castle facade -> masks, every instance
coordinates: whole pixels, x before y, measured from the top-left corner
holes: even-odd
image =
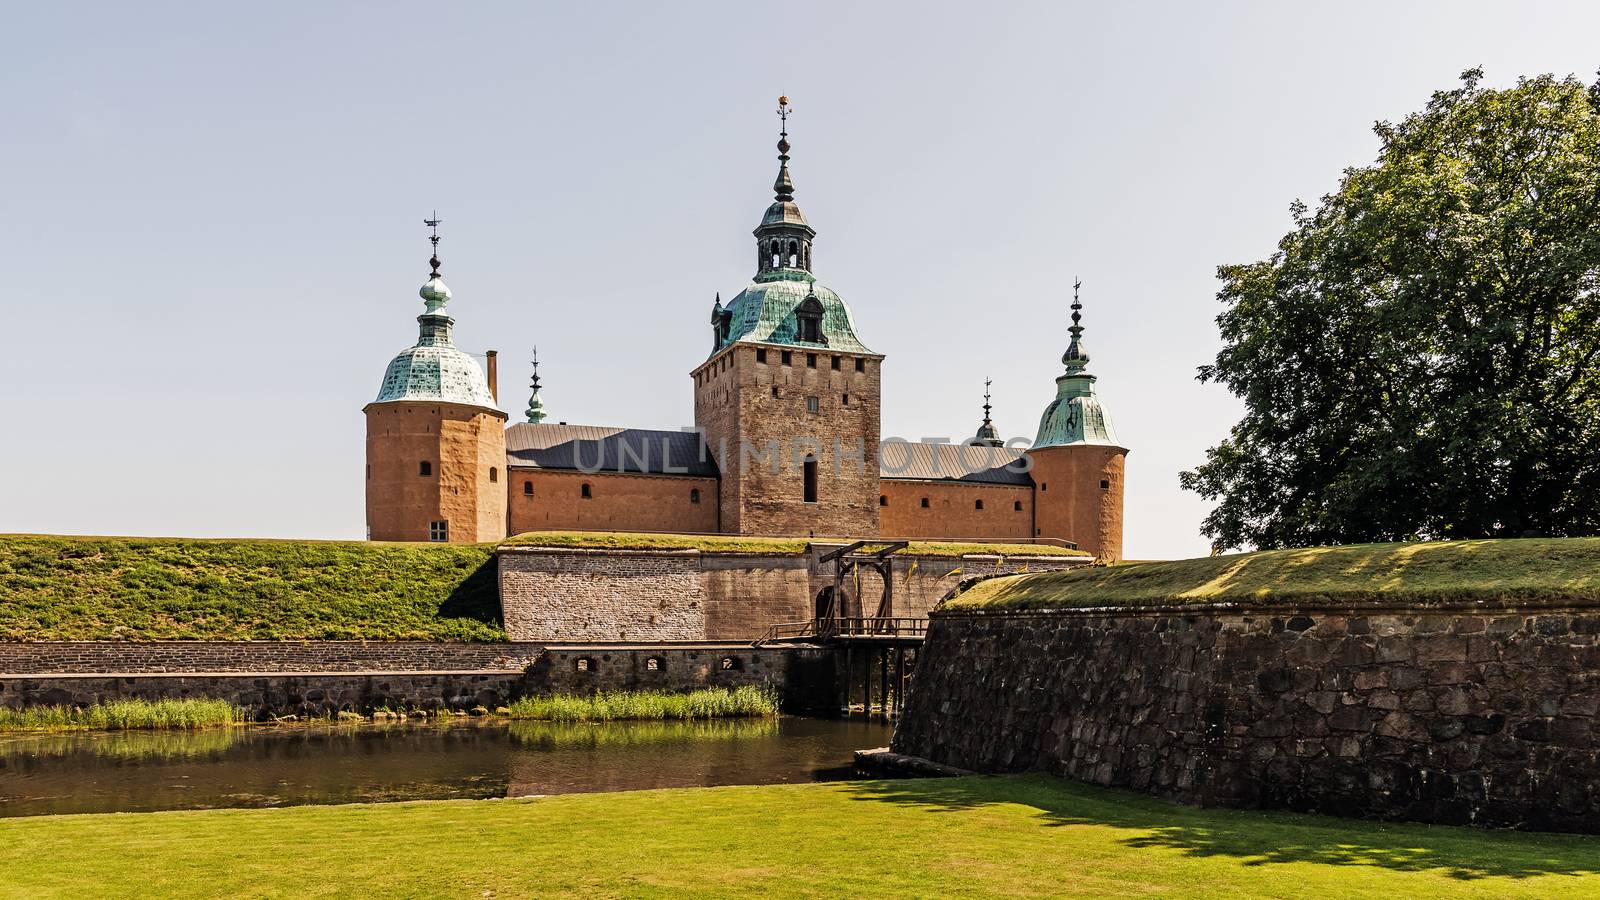
[[[1122,558],[1124,449],[1096,396],[1074,287],[1071,334],[1054,400],[1044,410],[1034,442],[1025,448],[1006,445],[990,419],[986,395],[982,425],[962,444],[881,440],[880,387],[885,357],[862,343],[847,304],[813,275],[813,230],[795,202],[786,129],[780,140],[775,195],[755,230],[756,270],[751,282],[724,306],[719,296],[711,312],[711,354],[691,370],[696,428],[669,431],[547,423],[536,374],[525,420],[513,425],[498,404],[494,352],[488,353],[489,375],[452,342],[451,294],[440,276],[436,234],[417,342],[391,360],[377,398],[367,405],[366,501],[368,536],[373,540],[484,542],[531,530],[587,530],[861,538],[1067,542],[1108,561]]]

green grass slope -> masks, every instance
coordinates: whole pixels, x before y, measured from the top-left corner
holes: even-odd
[[[1310,601],[1432,603],[1459,601],[1514,602],[1600,597],[1600,537],[1457,541],[1359,545],[1282,550],[999,578],[981,582],[947,602],[946,609],[1031,609],[1184,603],[1252,602],[1291,605]]]
[[[692,549],[715,553],[795,555],[805,552],[812,540],[806,538],[652,533],[554,531],[520,533],[504,542],[504,546],[567,547],[597,549],[670,550]],[[921,541],[912,541],[904,553],[956,557],[971,554],[992,554],[1010,556],[1089,556],[1085,552],[1047,545]]]
[[[298,541],[169,539],[0,535],[0,640],[352,639],[503,640],[491,545],[444,545]]]
[[[727,896],[768,897],[1040,896],[1081,897],[1539,898],[1600,896],[1600,841],[1595,838],[1392,824],[1301,815],[1192,808],[1041,776],[804,784],[565,795],[531,800],[438,802],[0,819],[0,896],[337,897]]]

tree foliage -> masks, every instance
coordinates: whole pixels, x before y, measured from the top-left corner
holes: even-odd
[[[1294,228],[1264,262],[1219,267],[1223,349],[1199,380],[1221,382],[1246,402],[1245,416],[1199,468],[1181,474],[1183,486],[1219,503],[1202,527],[1218,549],[1252,545],[1265,548],[1405,539],[1600,533],[1600,182],[1600,86],[1542,75],[1501,90],[1479,87],[1482,70],[1468,70],[1457,89],[1435,93],[1425,108],[1400,122],[1375,125],[1382,147],[1375,165],[1347,170],[1339,187],[1313,211],[1293,205]]]

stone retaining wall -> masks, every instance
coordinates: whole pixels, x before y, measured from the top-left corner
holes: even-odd
[[[673,550],[598,550],[574,548],[502,547],[498,553],[502,614],[509,637],[518,641],[750,641],[760,638],[772,624],[806,621],[815,616],[818,594],[833,586],[832,564],[819,562],[819,556],[834,545],[816,544],[805,554],[747,554]],[[1088,557],[930,556],[903,554],[894,556],[895,578],[894,614],[921,618],[963,579],[974,575],[1056,570],[1086,565]],[[881,580],[872,571],[862,571],[858,590],[854,575],[846,581],[847,615],[874,615],[882,592]]]
[[[531,663],[543,647],[540,643],[392,642],[328,641],[243,641],[83,642],[0,642],[0,675],[53,673],[282,672],[435,671],[491,669],[519,671]]]
[[[1192,803],[1286,808],[1340,815],[1600,832],[1600,605],[1592,601],[1547,608],[1313,609],[1286,610],[1189,607],[1013,613],[936,612],[906,709],[893,738],[893,751],[982,772],[1041,770],[1102,785],[1128,787]]]

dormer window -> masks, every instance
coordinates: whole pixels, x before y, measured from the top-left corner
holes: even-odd
[[[822,332],[823,307],[815,295],[811,294],[807,296],[796,309],[795,314],[797,322],[797,336],[799,341],[810,343],[824,343]]]

